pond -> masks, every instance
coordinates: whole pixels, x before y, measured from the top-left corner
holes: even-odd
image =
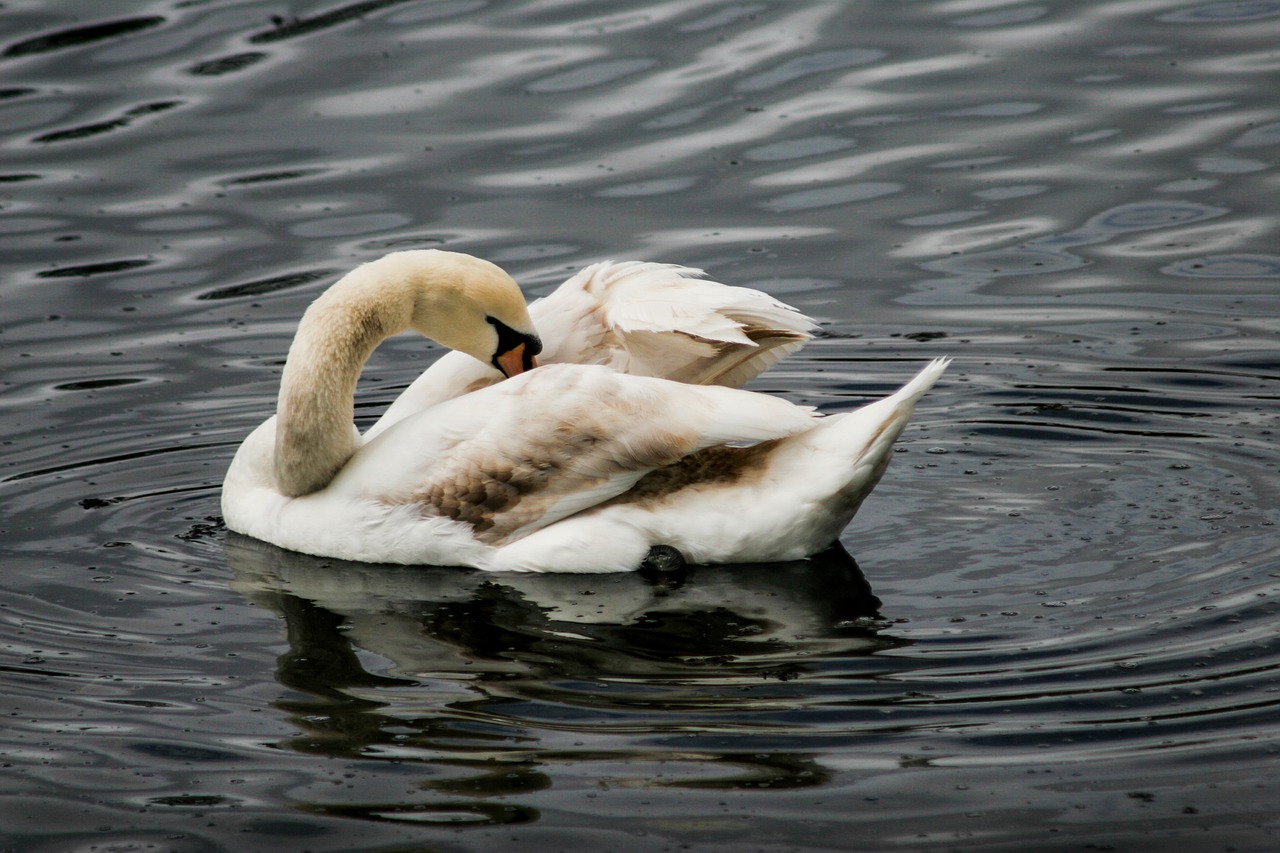
[[[17,0],[0,9],[0,347],[2,351],[0,849],[28,851],[399,851],[1272,850],[1277,843],[1280,734],[1280,455],[1280,206],[1280,2],[918,0],[899,3],[515,0],[153,0],[130,4]],[[238,442],[271,411],[283,356],[302,308],[344,270],[398,248],[439,246],[495,260],[537,297],[586,264],[610,258],[673,261],[777,295],[818,320],[819,336],[751,387],[832,413],[884,396],[936,355],[956,359],[903,434],[888,473],[835,549],[803,563],[693,568],[684,575],[514,576],[445,568],[356,565],[292,554],[225,532],[219,517],[219,484]],[[357,421],[366,427],[442,350],[407,335],[379,349],[358,390]]]

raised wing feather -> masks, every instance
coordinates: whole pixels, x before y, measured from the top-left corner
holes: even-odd
[[[675,265],[639,262],[604,262],[585,268],[550,295],[531,306],[531,313],[547,343],[546,361],[569,363],[602,363],[634,375],[657,376],[694,384],[739,385],[755,376],[809,339],[813,324],[807,317],[759,290],[726,285],[702,278],[702,271]]]

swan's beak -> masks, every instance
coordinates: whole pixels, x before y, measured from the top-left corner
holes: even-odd
[[[507,351],[496,356],[494,360],[500,371],[508,378],[534,368],[537,364],[535,355],[528,351],[528,346],[525,342],[521,342]]]

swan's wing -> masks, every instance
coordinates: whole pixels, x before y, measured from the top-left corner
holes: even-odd
[[[700,271],[676,265],[636,262],[604,262],[587,267],[547,296],[530,305],[530,314],[545,344],[540,363],[601,364],[632,375],[660,377],[691,384],[742,385],[803,345],[811,337],[812,321],[789,306],[760,291],[702,279]],[[501,375],[492,367],[460,353],[446,353],[405,390],[367,434],[369,439],[411,414],[501,380]]]
[[[814,323],[793,308],[756,289],[730,286],[702,278],[702,271],[669,264],[637,262],[606,262],[590,265],[529,309],[545,342],[544,360],[549,363],[599,363],[631,375],[657,376],[691,384],[742,385],[809,340]]]
[[[655,379],[620,375],[608,369],[576,366],[547,366],[410,416],[365,444],[328,488],[356,499],[409,508],[424,517],[445,517],[470,525],[479,541],[500,545],[624,493],[647,473],[705,447],[732,442],[760,442],[811,428],[814,416],[811,411],[771,397],[728,388],[691,386]]]

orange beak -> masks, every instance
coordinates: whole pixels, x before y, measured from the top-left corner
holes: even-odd
[[[526,343],[521,343],[495,358],[498,367],[505,376],[509,378],[537,366],[536,358],[532,355],[526,355]]]

